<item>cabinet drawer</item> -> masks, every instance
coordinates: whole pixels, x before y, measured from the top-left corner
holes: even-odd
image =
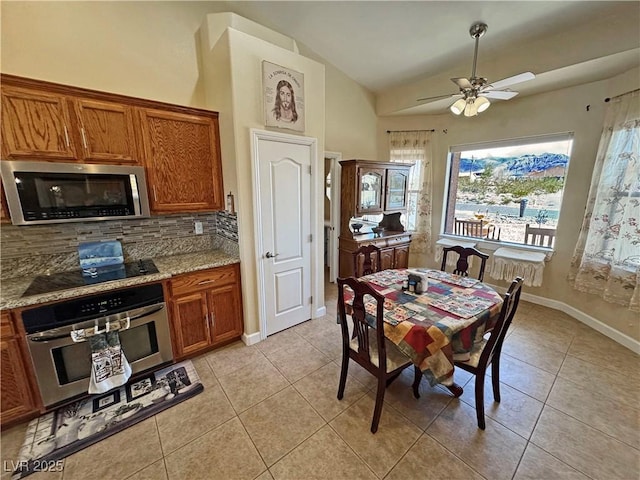
[[[388,241],[388,246],[392,246],[396,245],[410,242],[410,238],[411,237],[407,236],[405,237],[389,238]]]
[[[187,274],[171,279],[172,295],[178,295],[213,287],[237,282],[236,267],[232,265]]]

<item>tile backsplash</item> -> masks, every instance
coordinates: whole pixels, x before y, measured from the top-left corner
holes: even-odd
[[[1,277],[5,278],[54,272],[78,268],[79,262],[77,248],[80,243],[107,240],[119,240],[122,244],[125,261],[129,261],[160,256],[201,251],[216,248],[231,254],[238,255],[238,239],[237,216],[226,211],[202,214],[185,214],[158,216],[142,219],[26,226],[3,225],[0,229],[0,239]],[[194,221],[202,221],[203,235],[194,235]]]

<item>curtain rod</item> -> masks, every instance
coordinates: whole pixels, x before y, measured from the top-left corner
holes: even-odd
[[[640,89],[634,89],[636,90],[629,91],[613,97],[608,97],[604,99],[604,102],[608,102],[607,103],[612,100],[615,99],[624,95],[635,93],[640,91]],[[389,131],[386,132],[389,133]]]
[[[425,129],[423,130],[401,130],[393,131],[387,130],[386,133],[395,133],[414,132],[424,132],[422,131],[430,132],[434,132],[437,130],[433,129]]]

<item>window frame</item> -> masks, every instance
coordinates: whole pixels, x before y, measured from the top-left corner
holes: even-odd
[[[457,153],[459,162],[462,152],[494,148],[515,147],[562,141],[570,141],[568,153],[569,160],[565,171],[561,199],[558,212],[557,227],[561,223],[563,207],[564,207],[566,182],[568,175],[575,138],[574,132],[561,132],[555,133],[482,142],[453,145],[449,147],[447,162],[439,238],[447,238],[457,240],[476,241],[478,247],[489,250],[495,250],[501,247],[506,247],[528,251],[546,252],[548,259],[556,249],[557,238],[551,247],[534,245],[503,240],[491,240],[484,237],[472,237],[456,235],[453,231],[453,221],[458,190],[457,185],[453,196],[452,186],[453,165]],[[448,220],[451,221],[451,233],[447,233]],[[450,208],[453,209],[453,214],[449,216]]]

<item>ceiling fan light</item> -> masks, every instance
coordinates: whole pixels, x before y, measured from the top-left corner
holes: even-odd
[[[483,97],[478,97],[475,102],[475,107],[477,108],[477,112],[480,113],[486,110],[490,107],[491,103],[487,98]]]
[[[467,104],[464,110],[464,115],[467,117],[477,116],[478,110],[476,105],[474,99],[469,99],[471,100],[468,100]]]
[[[450,107],[451,112],[455,114],[455,115],[459,115],[464,111],[467,104],[465,99],[464,98],[460,98],[460,99],[453,103]]]

